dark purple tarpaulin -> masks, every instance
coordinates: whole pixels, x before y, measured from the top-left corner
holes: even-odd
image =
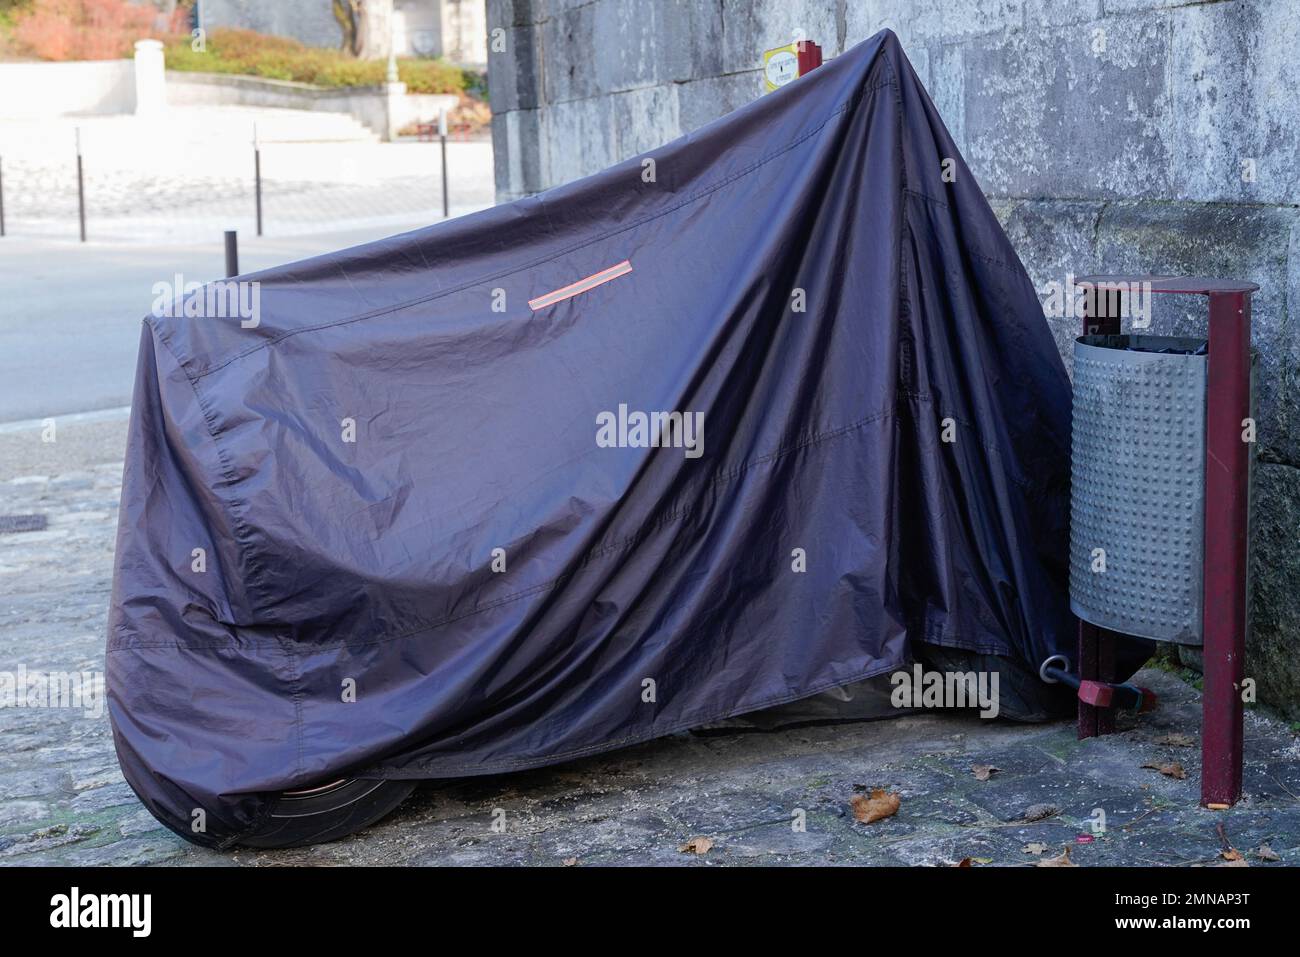
[[[253,275],[261,296],[256,325],[233,318],[150,318],[144,323],[127,454],[108,646],[110,710],[123,772],[154,815],[188,838],[223,846],[256,826],[275,793],[345,775],[434,778],[524,769],[613,748],[801,697],[900,667],[917,639],[1037,663],[1072,646],[1065,589],[1070,388],[1030,281],[892,33],[883,32],[788,86],[676,141],[584,180],[444,224]],[[635,413],[681,412],[663,447],[640,447]],[[202,835],[190,827],[196,809],[207,817]]]

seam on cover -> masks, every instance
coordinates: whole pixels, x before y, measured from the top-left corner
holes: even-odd
[[[1024,266],[1018,266],[996,259],[975,251],[967,250],[966,254],[971,257],[978,259],[990,265],[1012,272],[1018,272]]]
[[[950,208],[949,204],[945,201],[933,197],[928,194],[915,189],[904,187],[903,193],[916,198],[922,199],[946,209]]]
[[[175,361],[192,388],[206,428],[215,450],[223,479],[232,490],[236,483],[233,468],[217,435],[215,417],[194,379],[189,376],[171,343],[161,329],[146,318],[145,322]],[[234,539],[242,561],[248,569],[249,578],[243,583],[250,593],[254,587],[253,583],[261,574],[261,565],[250,542],[251,537],[238,509],[233,494],[229,498],[215,489],[211,489],[213,496],[227,508],[235,534]]]
[[[644,533],[601,546],[585,555],[575,570],[459,614],[426,623],[397,635],[361,642],[340,641],[331,643],[312,643],[312,649],[371,647],[403,639],[457,622],[523,598],[544,592],[571,578],[596,558],[637,543],[649,532],[660,530],[658,526]],[[897,410],[892,408],[868,417],[849,426],[840,427],[820,433],[802,442],[737,467],[716,477],[706,488],[711,488],[742,473],[752,466],[773,461],[783,456],[842,436],[872,423],[895,415]],[[197,650],[215,650],[229,648],[229,644],[166,642],[149,642],[126,645],[109,651],[178,648]],[[271,639],[264,644],[260,641],[244,641],[249,646],[278,648],[284,650],[281,642]],[[662,521],[666,524],[687,510],[679,510]]]
[[[908,179],[908,172],[902,132],[903,101],[898,76],[890,59],[887,55],[882,58],[890,75],[890,79],[887,85],[893,86],[896,107],[895,120],[895,131],[897,143],[897,153],[898,167],[901,173],[901,188],[904,193],[909,192]]]
[[[964,255],[1014,273],[1023,269],[1023,265],[1017,264],[1011,264],[971,249],[963,249]],[[946,209],[952,209],[948,205],[925,195],[914,190],[904,189],[905,194],[942,206]]]
[[[860,90],[831,113],[816,127],[803,134],[782,148],[755,161],[750,165],[661,211],[509,270],[477,278],[454,287],[394,305],[381,307],[358,315],[285,332],[233,356],[218,364],[192,374],[187,369],[185,374],[195,380],[208,376],[245,357],[299,334],[319,331],[401,311],[410,307],[432,301],[551,262],[561,257],[621,234],[679,210],[728,186],[821,133],[837,117],[856,107],[866,95],[887,86],[896,85],[896,78]]]
[[[297,758],[295,772],[295,776],[299,776],[303,773],[304,759],[304,740],[305,736],[303,714],[303,670],[297,651],[290,647],[289,652],[290,662],[293,669],[293,691],[291,696],[294,704],[296,737],[296,752]]]

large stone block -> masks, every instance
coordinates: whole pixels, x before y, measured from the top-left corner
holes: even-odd
[[[492,121],[493,153],[497,203],[506,202],[541,191],[550,185],[543,164],[546,154],[542,147],[542,112],[537,109],[494,114]]]
[[[488,84],[489,104],[494,113],[523,109],[536,109],[540,104],[542,91],[539,57],[539,27],[529,25],[499,28],[505,30],[502,40],[505,49],[496,49],[490,34],[495,27],[489,26],[488,59],[489,80]]]
[[[1022,29],[1025,21],[1025,0],[851,0],[845,7],[845,48],[850,47],[887,27],[896,32],[910,58],[913,50],[938,42],[947,42],[987,34],[1001,34]]]
[[[545,52],[542,59],[542,88],[546,102],[551,105],[577,99],[592,97],[610,91],[600,88],[595,62],[607,52],[597,50],[595,43],[596,17],[601,4],[593,4],[555,13],[537,28]],[[489,89],[493,81],[489,74]]]
[[[724,72],[723,49],[720,39],[724,31],[723,10],[717,2],[683,3],[678,0],[656,0],[656,22],[659,55],[661,59],[660,79],[677,82],[717,76]]]
[[[1293,93],[1300,85],[1300,60],[1295,53],[1300,31],[1300,5],[1291,0],[1253,0],[1182,8],[1172,11],[1172,71],[1174,115],[1173,184],[1176,197],[1209,201],[1294,204],[1300,196],[1300,101]]]
[[[617,156],[622,160],[653,150],[681,135],[678,113],[678,102],[674,90],[669,85],[629,91],[612,97],[615,129],[617,133]]]
[[[544,112],[544,133],[542,147],[546,158],[547,187],[569,182],[616,163],[621,158],[618,154],[618,136],[613,99],[609,97],[594,97],[550,104]]]
[[[998,195],[1025,197],[1060,196],[1082,197],[1169,196],[1172,119],[1167,83],[1169,23],[1165,14],[1112,19],[1049,30],[1036,30],[974,38],[964,42],[962,73],[965,109],[963,132],[967,158],[986,190]]]
[[[703,79],[675,85],[678,103],[678,116],[681,130],[688,133],[750,102],[763,94],[763,78],[760,70]]]
[[[1300,588],[1296,588],[1300,578],[1300,469],[1292,465],[1257,463],[1255,472],[1252,556],[1252,626],[1248,639],[1245,673],[1256,681],[1260,703],[1284,713],[1288,718],[1300,720]]]
[[[580,67],[591,72],[594,84],[604,94],[618,93],[659,83],[663,77],[668,52],[660,16],[661,4],[656,0],[625,0],[619,3],[599,3],[574,12],[581,14],[591,11],[592,31],[588,39],[588,58]]]

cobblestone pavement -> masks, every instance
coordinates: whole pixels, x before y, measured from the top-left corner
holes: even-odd
[[[969,857],[975,865],[1026,865],[1069,849],[1076,864],[1221,865],[1225,839],[1253,865],[1266,865],[1265,845],[1285,864],[1300,864],[1300,740],[1286,725],[1255,712],[1247,716],[1246,798],[1229,812],[1198,809],[1198,694],[1172,673],[1148,669],[1137,679],[1161,694],[1161,706],[1109,738],[1078,742],[1069,723],[1029,726],[927,714],[888,721],[720,736],[683,735],[558,767],[513,775],[425,785],[394,815],[360,835],[332,844],[284,852],[212,852],[191,847],[159,827],[136,800],[117,769],[107,718],[69,709],[0,708],[0,860],[2,865],[73,864],[277,865],[291,863],[746,865],[751,864],[950,864]],[[68,427],[68,453],[18,455],[14,443],[39,441],[35,436],[0,436],[0,458],[47,470],[29,475],[0,467],[0,513],[40,513],[49,517],[46,531],[0,534],[0,671],[101,671],[119,485],[121,422],[94,425],[113,434],[92,442]],[[895,816],[866,826],[853,820],[852,798],[876,786],[898,793],[902,805]],[[681,853],[678,847],[697,835],[714,840],[706,855]],[[1141,766],[1171,762],[1186,769],[1183,780]],[[980,781],[971,769],[977,763],[1000,769]],[[1106,831],[1094,836],[1089,822],[1105,813]],[[497,808],[505,810],[505,832],[491,829]],[[791,826],[802,809],[807,830]]]

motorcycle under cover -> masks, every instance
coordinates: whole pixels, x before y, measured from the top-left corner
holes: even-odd
[[[1038,662],[1071,646],[1066,588],[1070,387],[1030,281],[892,33],[882,32],[803,78],[665,146],[567,186],[431,227],[242,278],[261,284],[259,320],[148,317],[143,328],[126,460],[107,655],[110,713],[124,776],[159,820],[191,840],[223,847],[258,825],[277,793],[345,776],[437,778],[511,771],[577,758],[813,694],[906,665],[915,639]],[[642,447],[635,412],[681,412],[699,435],[659,419],[661,447]]]

